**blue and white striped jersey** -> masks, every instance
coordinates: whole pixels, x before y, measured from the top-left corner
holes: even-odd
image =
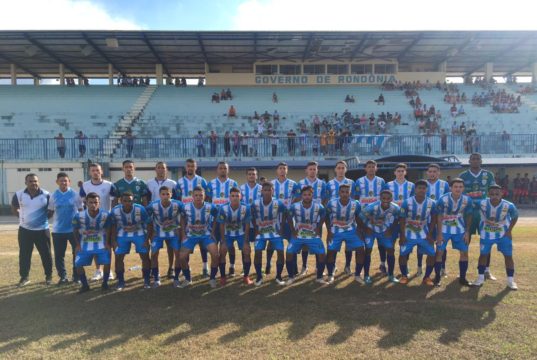
[[[250,223],[251,219],[251,213],[250,206],[242,203],[235,209],[232,208],[231,204],[222,205],[219,210],[217,220],[218,224],[225,224],[225,236],[241,236],[245,234],[245,228],[246,224]]]
[[[174,180],[169,179],[159,180],[157,178],[153,178],[153,179],[148,180],[146,184],[148,189],[151,196],[151,202],[155,201],[159,199],[159,189],[163,186],[164,186],[168,187],[174,198],[178,196],[175,194],[176,190],[177,184]]]
[[[432,183],[428,180],[427,181],[428,184],[426,196],[431,199],[436,201],[437,200],[442,196],[450,191],[449,185],[446,181],[439,179],[436,182]]]
[[[389,205],[388,209],[383,209],[381,205],[381,200],[375,202],[368,205],[365,210],[365,215],[368,220],[366,224],[372,230],[376,233],[384,233],[395,224],[396,226],[400,215],[401,209],[396,203],[392,202]]]
[[[326,212],[324,207],[319,203],[312,202],[309,208],[305,207],[302,201],[291,204],[289,211],[289,216],[291,216],[294,221],[294,226],[297,233],[297,237],[301,239],[305,239],[320,238],[316,231],[318,226],[324,221]]]
[[[183,205],[180,201],[172,199],[167,207],[163,206],[160,199],[150,203],[146,209],[153,222],[153,237],[165,238],[168,239],[171,237],[177,237],[176,229],[180,226],[180,216],[184,209]]]
[[[363,211],[366,206],[380,199],[380,193],[385,187],[385,180],[377,176],[370,180],[366,177],[368,176],[364,176],[355,181],[355,189],[354,194],[359,200]]]
[[[176,189],[176,196],[178,200],[185,204],[193,202],[193,189],[198,186],[201,186],[205,191],[206,196],[208,196],[209,189],[208,188],[208,184],[206,180],[202,177],[198,175],[196,175],[191,179],[185,176],[178,179]]]
[[[478,201],[478,207],[481,215],[480,228],[480,235],[482,239],[490,240],[503,238],[512,221],[518,218],[518,211],[514,204],[506,200],[502,199],[500,203],[495,208],[490,202],[489,198]]]
[[[182,215],[186,222],[186,227],[185,232],[187,237],[202,237],[211,236],[213,222],[218,214],[218,210],[216,206],[208,202],[204,202],[203,206],[199,209],[195,207],[193,202],[184,205],[184,209]]]
[[[241,184],[240,189],[242,197],[242,202],[245,204],[251,205],[254,201],[260,199],[261,197],[261,191],[262,187],[260,184],[256,184],[253,188],[250,187],[248,183],[246,183],[242,185]]]
[[[240,187],[236,181],[229,178],[222,183],[217,177],[209,182],[208,187],[208,194],[211,198],[211,202],[218,207],[225,204],[229,203],[229,196],[231,188],[235,187],[238,188]]]
[[[326,206],[326,211],[330,224],[330,230],[332,234],[336,234],[351,231],[356,231],[357,228],[356,217],[360,215],[361,209],[360,203],[356,200],[350,199],[347,205],[343,205],[339,199],[331,199]]]
[[[473,213],[473,206],[472,199],[466,195],[462,195],[456,202],[453,198],[451,192],[443,195],[436,203],[436,208],[438,216],[440,216],[442,220],[442,233],[447,234],[461,234],[465,233],[466,225],[465,217]]]
[[[75,215],[83,208],[83,204],[82,200],[77,192],[70,188],[69,188],[64,192],[57,188],[51,195],[49,199],[48,210],[54,211],[53,230],[54,233],[73,233],[73,226],[72,221]]]
[[[105,245],[106,239],[106,230],[112,225],[113,219],[110,213],[109,213],[100,209],[98,213],[95,217],[90,216],[88,210],[81,211],[76,214],[72,220],[73,228],[75,232],[78,232],[80,245],[81,250],[85,252],[103,250],[107,247]]]
[[[117,237],[125,237],[144,236],[146,232],[146,226],[151,220],[147,213],[146,209],[141,204],[133,204],[133,207],[129,213],[125,213],[121,204],[114,207],[111,212],[113,224],[116,224]]]
[[[324,180],[317,178],[312,183],[308,178],[304,178],[298,182],[300,190],[307,185],[312,186],[313,190],[313,202],[318,203],[322,203],[327,197],[327,190],[326,183]]]
[[[294,200],[300,197],[300,186],[294,181],[290,179],[286,179],[282,184],[278,179],[274,179],[272,182],[274,186],[274,197],[278,200],[282,201],[285,206],[288,207],[292,204]]]
[[[258,233],[256,239],[272,239],[281,237],[280,233],[281,223],[287,213],[287,208],[281,201],[273,199],[271,201],[268,205],[264,205],[263,199],[259,199],[252,204],[251,209],[252,217],[254,222],[257,227]]]
[[[414,183],[410,182],[406,180],[402,183],[397,182],[397,180],[393,180],[386,184],[386,188],[392,192],[393,196],[393,201],[399,206],[401,206],[402,202],[412,196],[414,196],[415,187]]]
[[[339,189],[340,185],[345,184],[350,185],[351,197],[354,197],[355,186],[354,185],[354,181],[348,178],[344,178],[342,181],[338,181],[335,177],[327,183],[327,197],[331,200],[337,198],[339,198]]]
[[[415,197],[411,197],[404,201],[401,207],[400,218],[405,219],[406,223],[406,230],[405,234],[408,239],[425,239],[429,233],[429,224],[431,221],[431,217],[436,214],[436,205],[434,200],[426,197],[424,201],[421,204],[416,201]]]

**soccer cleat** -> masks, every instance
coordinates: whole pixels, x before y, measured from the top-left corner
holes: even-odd
[[[183,282],[179,284],[179,288],[185,288],[192,285],[192,281],[184,280]]]
[[[445,268],[442,268],[441,271],[440,276],[444,277],[445,278],[449,277],[448,276],[448,274]]]
[[[121,281],[119,282],[118,283],[116,289],[117,291],[121,291],[124,290],[125,286],[125,282]]]
[[[300,276],[304,276],[306,275],[308,271],[308,267],[306,266],[307,267],[302,267],[302,268],[299,274],[297,275]]]
[[[72,276],[71,281],[76,284],[80,284],[81,283],[79,279],[77,278],[79,277]]]
[[[45,283],[47,286],[52,284],[52,276],[47,276],[45,280]]]
[[[275,281],[278,285],[282,286],[286,285],[286,282],[284,281],[280,278],[276,278]]]
[[[463,279],[464,278],[459,278],[459,283],[461,286],[465,286],[469,287],[473,285],[472,283],[465,278]]]
[[[507,287],[508,285],[509,289],[514,290],[518,290],[518,287],[516,283],[513,279],[508,279],[507,282]]]
[[[262,285],[263,281],[262,277],[261,279],[255,281],[255,286],[259,286]]]
[[[173,287],[175,288],[179,288],[180,286],[180,281],[178,280],[174,280],[173,283]]]
[[[346,266],[345,265],[344,272],[346,275],[350,275],[352,274],[350,266]]]
[[[91,281],[98,281],[102,279],[103,275],[101,270],[96,270],[94,274],[91,279]]]
[[[143,288],[146,289],[150,289],[151,288],[151,284],[149,283],[144,283],[144,284]]]
[[[391,275],[388,278],[389,282],[394,283],[399,283],[399,281],[395,276]]]
[[[169,279],[173,279],[174,277],[174,269],[170,268],[169,268],[167,272],[166,278],[167,277]]]
[[[320,284],[322,285],[326,285],[329,283],[327,282],[322,278],[317,278],[315,281]]]
[[[481,287],[484,283],[485,282],[484,278],[480,277],[478,277],[478,279],[471,284],[476,287]]]
[[[221,286],[225,286],[227,282],[227,278],[225,276],[221,276],[220,279],[220,284]]]
[[[159,280],[155,280],[157,281],[154,281],[152,286],[153,288],[157,288],[161,285],[161,281]]]
[[[112,271],[110,271],[109,278],[109,280],[113,280],[115,279],[114,272]]]
[[[207,268],[203,268],[202,274],[202,278],[206,278],[209,277],[208,269]]]
[[[400,280],[399,278],[399,283],[405,285],[409,283],[409,278],[406,276],[401,276]]]
[[[373,281],[371,277],[370,276],[366,276],[364,280],[365,284],[368,285],[372,285]]]
[[[294,283],[295,279],[294,277],[289,277],[286,283],[286,285],[290,285]]]
[[[234,277],[235,275],[235,269],[234,267],[230,267],[229,270],[228,274],[230,278],[231,277]]]
[[[217,284],[216,279],[210,279],[209,282],[210,287],[212,288],[216,288],[217,286]]]
[[[366,284],[365,283],[365,281],[358,275],[356,275],[354,279],[355,279],[355,281],[362,285]]]
[[[27,278],[21,278],[17,286],[20,287],[22,287],[28,285],[30,282],[31,281]]]
[[[69,283],[69,279],[67,278],[60,278],[60,279],[57,284],[57,285],[61,286],[62,285],[68,284]]]
[[[334,276],[329,276],[327,280],[327,283],[330,284],[334,283]]]
[[[485,271],[485,278],[488,280],[496,281],[498,279],[489,271]]]
[[[86,292],[90,291],[90,289],[89,285],[84,285],[86,286],[81,286],[78,291],[78,294],[82,294]]]
[[[253,283],[253,282],[248,276],[244,276],[246,277],[243,277],[243,284],[248,285],[252,285]]]
[[[427,277],[422,280],[422,285],[433,286],[435,285],[434,281],[429,277]]]
[[[416,276],[419,277],[423,275],[423,271],[421,267],[418,267],[417,269]]]
[[[379,270],[381,273],[381,274],[385,275],[387,274],[387,270],[385,264],[380,264],[379,269]]]
[[[270,274],[271,270],[271,266],[269,265],[268,264],[265,268],[265,274],[268,275]]]

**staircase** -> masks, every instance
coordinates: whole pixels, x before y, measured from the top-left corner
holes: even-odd
[[[122,144],[123,143],[123,139],[129,129],[131,129],[135,122],[139,119],[154,93],[156,89],[156,85],[148,85],[133,105],[130,110],[117,124],[115,128],[111,133],[109,137],[109,142],[104,150],[104,157],[113,157]]]

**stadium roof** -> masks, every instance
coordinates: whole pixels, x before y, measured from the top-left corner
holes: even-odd
[[[394,31],[372,32],[284,31],[248,31],[242,32],[232,31],[0,31],[0,74],[8,77],[10,73],[10,64],[16,64],[19,75],[45,78],[59,76],[58,63],[63,63],[66,74],[90,77],[108,75],[108,63],[113,64],[114,72],[135,75],[154,75],[156,63],[163,63],[164,73],[172,76],[184,74],[192,75],[205,73],[205,62],[211,66],[226,64],[231,65],[234,72],[252,72],[254,63],[274,61],[301,62],[305,61],[342,62],[382,59],[397,59],[400,71],[425,70],[435,70],[440,63],[447,61],[447,75],[483,74],[485,62],[494,62],[494,75],[531,73],[531,66],[537,59],[537,31]]]

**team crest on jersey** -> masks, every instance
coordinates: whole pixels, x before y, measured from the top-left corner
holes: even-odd
[[[192,192],[193,193],[190,189],[188,192],[188,196],[192,196]]]
[[[401,194],[397,197],[399,197],[399,200],[403,200],[403,195]]]
[[[368,195],[370,196],[370,197],[374,195],[374,192],[373,191],[369,191]]]
[[[416,220],[419,220],[417,221],[421,220],[421,216],[420,215],[416,215]]]
[[[282,192],[279,196],[280,199],[284,199],[284,195]]]
[[[137,192],[138,191],[140,190],[140,186],[138,185],[135,186]]]
[[[225,192],[221,192],[220,195],[221,198],[223,198],[225,194],[223,193]]]
[[[195,223],[197,225],[201,224],[201,221],[200,220],[196,220]]]
[[[435,194],[431,194],[430,197],[432,200],[435,200],[436,196],[435,198]]]

